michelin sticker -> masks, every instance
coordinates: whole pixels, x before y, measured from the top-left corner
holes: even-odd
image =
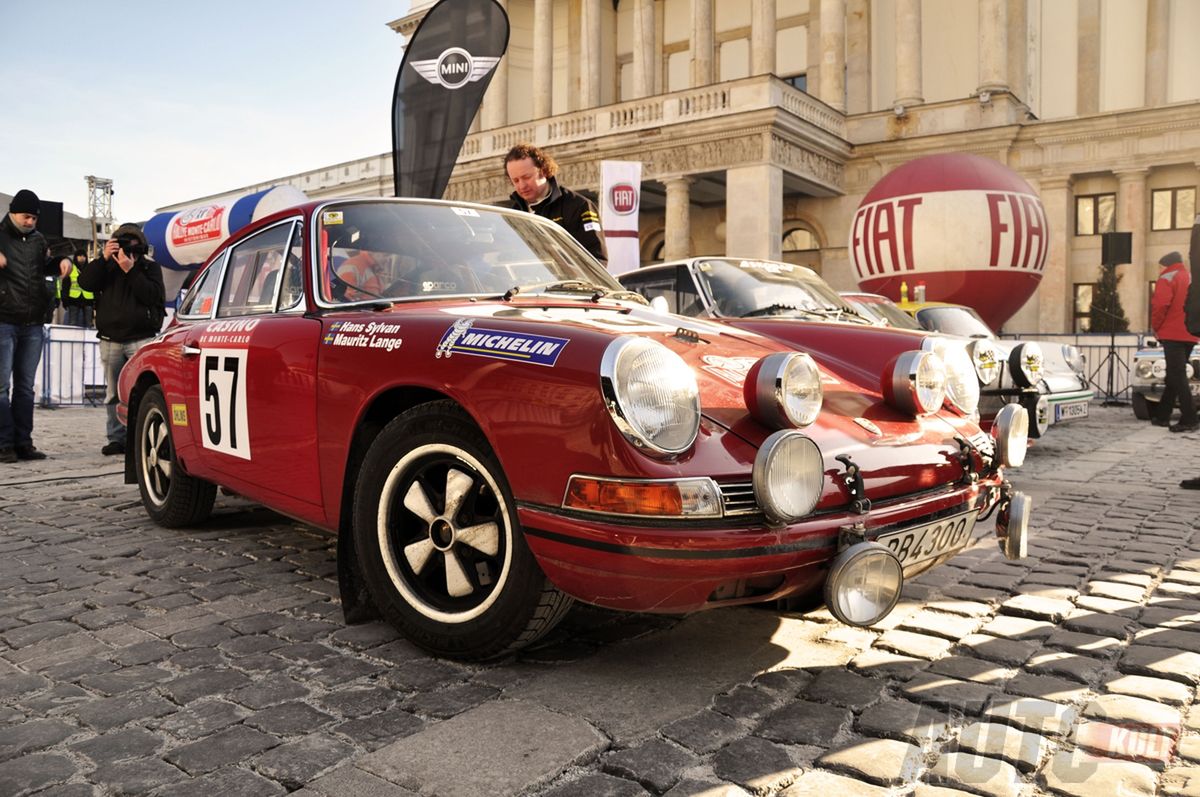
[[[436,358],[449,357],[456,353],[488,358],[531,363],[553,367],[570,339],[473,327],[473,319],[460,319],[445,332],[436,350]]]
[[[332,346],[377,349],[391,352],[401,347],[403,339],[399,336],[401,325],[394,323],[374,322],[366,323],[345,321],[332,323],[322,340],[323,344]]]

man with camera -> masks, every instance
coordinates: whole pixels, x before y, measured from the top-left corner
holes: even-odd
[[[69,262],[64,259],[50,258],[46,239],[36,228],[41,202],[31,190],[20,190],[12,199],[7,213],[0,222],[0,463],[44,459],[46,455],[33,445],[34,382],[43,347],[44,324],[53,310],[54,290],[58,278],[67,273]]]
[[[101,358],[105,372],[107,421],[106,428],[107,444],[101,449],[104,455],[124,454],[127,431],[117,418],[117,383],[122,367],[139,348],[159,333],[165,316],[165,293],[161,267],[148,257],[149,247],[145,236],[136,224],[122,224],[105,244],[100,257],[88,263],[79,275],[79,287],[95,294],[95,323],[99,339]]]

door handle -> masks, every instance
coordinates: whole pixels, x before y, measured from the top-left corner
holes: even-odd
[[[184,345],[182,348],[182,352],[183,356],[188,357],[192,357],[201,355],[201,348]]]

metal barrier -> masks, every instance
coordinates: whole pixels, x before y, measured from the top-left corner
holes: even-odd
[[[104,371],[99,354],[99,343],[94,329],[55,325],[48,325],[45,329],[42,357],[35,384],[35,393],[42,407],[79,406],[95,406],[103,404],[105,393]]]
[[[1086,374],[1097,398],[1103,401],[1128,401],[1130,397],[1130,371],[1136,351],[1143,346],[1148,334],[1122,333],[1113,335],[1105,333],[1053,334],[1022,333],[1005,333],[999,336],[1006,339],[1036,340],[1044,346],[1048,344],[1071,344],[1077,347],[1084,357]]]

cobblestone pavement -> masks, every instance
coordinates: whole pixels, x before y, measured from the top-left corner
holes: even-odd
[[[976,546],[906,586],[902,605],[877,629],[838,626],[824,611],[782,615],[767,609],[724,609],[680,618],[627,615],[579,607],[543,646],[497,665],[471,666],[429,658],[380,623],[345,627],[338,607],[333,543],[324,535],[236,498],[220,497],[215,518],[195,530],[164,530],[150,523],[115,459],[100,456],[103,420],[99,409],[38,410],[36,440],[52,459],[0,467],[0,795],[343,795],[730,795],[1087,795],[1200,795],[1200,550],[1195,524],[1200,495],[1176,487],[1181,476],[1200,475],[1200,434],[1176,435],[1134,420],[1129,409],[1093,406],[1091,418],[1051,432],[1012,480],[1035,496],[1031,556],[1018,563],[1002,560],[984,522]]]

